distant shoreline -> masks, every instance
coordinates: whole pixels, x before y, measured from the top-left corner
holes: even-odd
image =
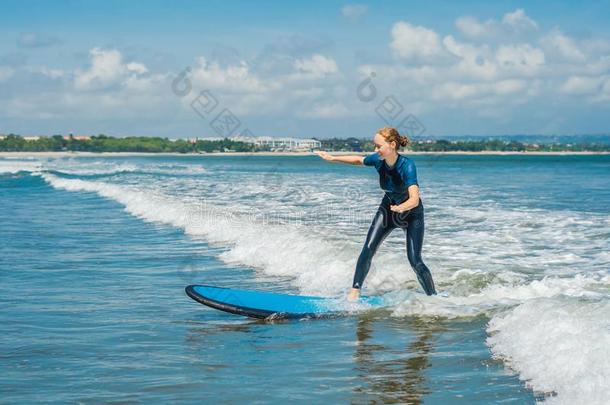
[[[157,153],[135,152],[82,152],[62,151],[60,152],[0,152],[0,157],[110,157],[165,156],[194,156],[209,157],[232,156],[315,156],[315,152],[226,152],[204,153]],[[512,151],[482,151],[478,152],[468,151],[419,152],[409,151],[400,151],[406,155],[610,155],[610,152],[576,151],[537,152],[531,151],[524,152]],[[366,155],[373,152],[329,152],[334,155]]]

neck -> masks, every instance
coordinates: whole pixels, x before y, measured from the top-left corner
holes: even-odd
[[[391,156],[386,158],[385,161],[387,165],[391,167],[394,166],[398,158],[398,153],[395,153]]]

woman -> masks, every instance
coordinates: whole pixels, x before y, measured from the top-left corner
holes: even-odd
[[[359,156],[334,156],[322,151],[316,153],[325,160],[357,165],[374,166],[380,175],[380,185],[385,194],[368,232],[366,240],[357,262],[352,288],[347,299],[355,300],[359,298],[362,285],[370,267],[371,261],[378,247],[394,228],[401,228],[405,231],[408,260],[426,294],[431,296],[436,293],[431,273],[421,258],[421,253],[424,234],[424,208],[420,199],[415,165],[412,160],[398,153],[399,147],[408,145],[410,139],[400,135],[396,129],[388,127],[384,127],[375,134],[373,141],[375,145],[375,153],[365,157]]]

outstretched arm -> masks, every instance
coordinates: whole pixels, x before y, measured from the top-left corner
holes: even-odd
[[[317,151],[316,154],[325,160],[338,162],[355,165],[363,165],[364,157],[355,155],[347,156],[334,156],[324,151]]]

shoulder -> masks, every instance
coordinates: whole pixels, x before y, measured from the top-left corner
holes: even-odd
[[[411,159],[408,157],[401,154],[399,157],[398,167],[399,167],[401,171],[404,170],[406,171],[415,169],[415,162]]]
[[[367,166],[374,166],[378,168],[382,162],[380,158],[378,153],[373,153],[364,157],[363,164]]]
[[[408,185],[418,184],[417,179],[417,173],[415,163],[412,159],[402,155],[400,155],[400,159],[398,169],[404,181]]]

